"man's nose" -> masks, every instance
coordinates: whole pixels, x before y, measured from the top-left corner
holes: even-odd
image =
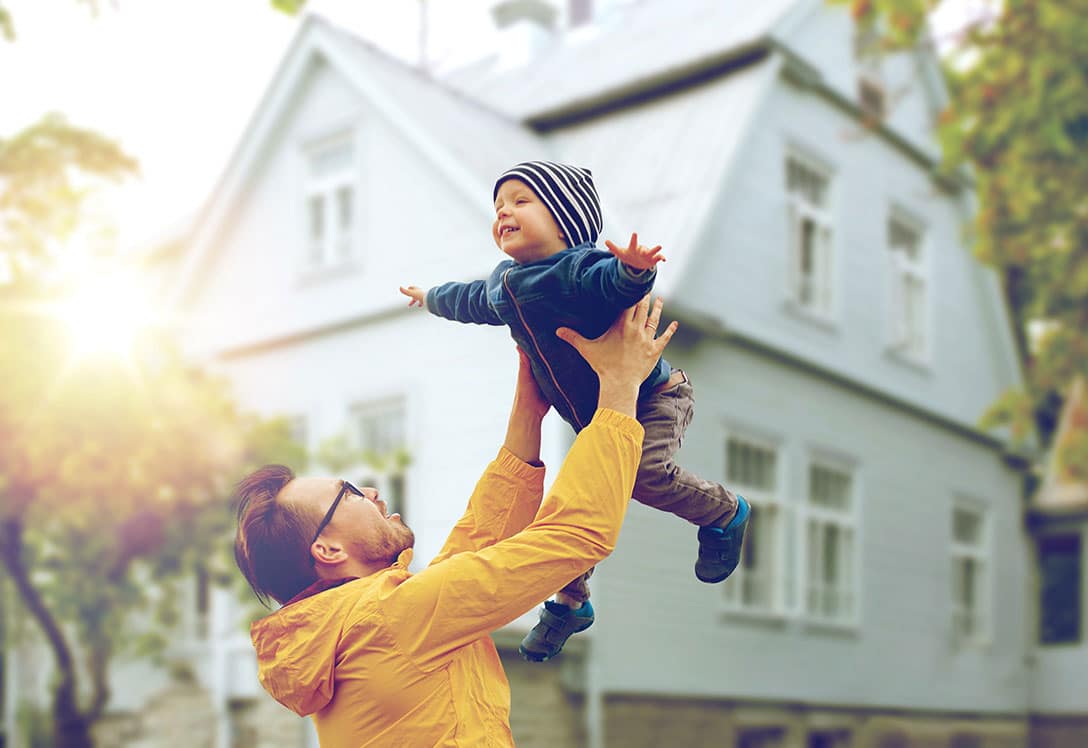
[[[372,501],[378,501],[379,493],[378,489],[371,487],[362,487],[360,490],[365,496],[368,499]]]

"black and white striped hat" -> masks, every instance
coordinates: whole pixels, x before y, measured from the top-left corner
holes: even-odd
[[[602,218],[599,200],[590,170],[554,162],[542,161],[530,161],[517,164],[501,174],[495,183],[493,199],[497,196],[500,185],[510,179],[517,179],[527,184],[546,205],[562,230],[569,246],[576,246],[586,242],[595,243],[602,229]]]

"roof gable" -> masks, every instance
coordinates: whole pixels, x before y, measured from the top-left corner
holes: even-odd
[[[481,217],[490,221],[493,213],[490,198],[493,177],[509,166],[512,153],[519,158],[551,157],[547,144],[529,130],[448,89],[356,37],[335,28],[315,15],[308,15],[304,21],[244,133],[226,169],[200,215],[193,232],[191,246],[181,266],[173,302],[184,303],[192,293],[230,213],[243,196],[268,144],[306,82],[308,68],[318,59],[333,68],[373,106],[376,112],[395,124],[399,133],[416,147],[437,170],[479,208]],[[442,122],[442,128],[435,128],[432,122]]]

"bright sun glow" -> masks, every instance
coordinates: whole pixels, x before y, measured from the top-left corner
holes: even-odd
[[[80,285],[59,307],[59,313],[69,329],[74,353],[77,357],[108,355],[125,357],[131,352],[138,337],[152,323],[152,309],[149,300],[134,278],[118,274],[96,277]]]

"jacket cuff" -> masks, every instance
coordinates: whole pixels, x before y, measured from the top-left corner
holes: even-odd
[[[543,485],[546,470],[544,466],[535,466],[520,459],[505,447],[501,447],[495,461],[498,468],[502,471],[520,480]]]
[[[620,272],[626,280],[634,283],[641,284],[646,282],[656,274],[656,268],[646,269],[641,269],[633,268],[620,261],[618,263]]]
[[[616,429],[637,438],[641,444],[644,434],[644,428],[636,419],[630,416],[608,408],[598,408],[593,417],[591,424],[595,424]]]

